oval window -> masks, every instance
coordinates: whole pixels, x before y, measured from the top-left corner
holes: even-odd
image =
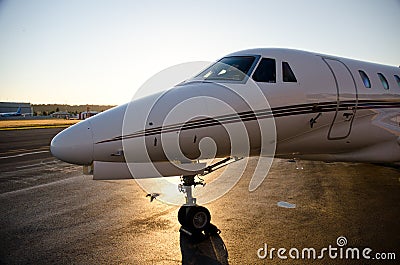
[[[371,88],[371,84],[369,79],[367,75],[364,71],[360,70],[359,69],[359,73],[363,82],[365,87],[367,88]]]
[[[378,73],[378,75],[381,81],[384,88],[384,89],[388,90],[389,89],[389,85],[386,78],[382,75],[384,74]]]
[[[394,76],[399,87],[400,87],[400,77],[398,75],[394,75]]]

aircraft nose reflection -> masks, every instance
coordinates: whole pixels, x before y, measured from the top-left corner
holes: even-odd
[[[91,125],[90,121],[86,120],[78,123],[64,130],[58,134],[52,139],[50,147],[52,155],[63,161],[74,164],[84,165],[88,165],[92,163],[93,159],[93,139]]]

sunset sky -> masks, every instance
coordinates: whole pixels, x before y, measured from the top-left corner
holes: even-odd
[[[121,104],[130,100],[135,91],[150,77],[165,68],[176,64],[193,61],[213,61],[233,51],[259,47],[282,47],[299,49],[398,66],[400,62],[400,0],[349,0],[249,1],[154,1],[50,0],[0,0],[0,101],[12,101],[38,103],[81,104]]]

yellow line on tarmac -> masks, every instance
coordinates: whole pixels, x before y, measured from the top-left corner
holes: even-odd
[[[17,130],[37,129],[57,128],[66,128],[74,124],[65,124],[63,125],[51,125],[35,126],[17,127],[12,127],[0,128],[0,131]]]

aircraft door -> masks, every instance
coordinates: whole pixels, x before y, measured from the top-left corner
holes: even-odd
[[[329,129],[328,136],[327,135],[328,140],[338,140],[347,138],[350,135],[352,126],[355,116],[357,108],[358,101],[358,97],[356,84],[353,76],[348,67],[341,61],[337,59],[329,58],[323,58],[324,61],[328,66],[333,76],[335,81],[336,91],[336,111]]]

